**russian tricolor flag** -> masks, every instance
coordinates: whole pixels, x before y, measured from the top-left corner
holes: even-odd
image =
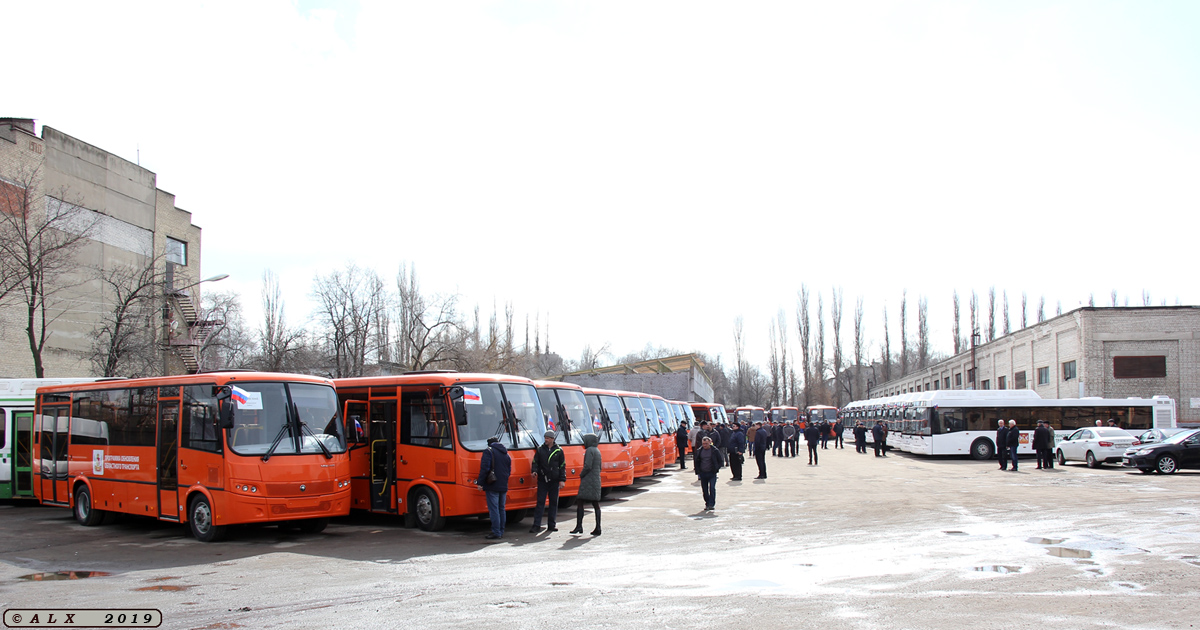
[[[248,392],[239,388],[236,386],[231,386],[232,396],[231,394],[231,399],[239,405],[243,405],[247,404],[249,397]]]

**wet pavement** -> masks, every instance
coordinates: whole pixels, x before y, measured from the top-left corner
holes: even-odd
[[[603,536],[569,535],[575,509],[565,510],[557,533],[528,534],[529,519],[511,526],[503,541],[486,541],[487,522],[476,518],[451,521],[447,531],[432,534],[402,527],[401,520],[364,514],[337,520],[322,534],[306,535],[273,527],[239,528],[222,544],[198,544],[178,526],[133,517],[97,528],[78,527],[67,509],[0,503],[0,599],[5,607],[160,608],[165,628],[324,628],[461,627],[488,623],[507,628],[583,627],[669,628],[741,625],[762,628],[1188,628],[1197,622],[1200,570],[1200,472],[1150,476],[1111,467],[1093,470],[1077,466],[1003,473],[994,462],[857,454],[851,449],[821,451],[821,466],[808,467],[803,459],[768,458],[769,479],[734,482],[722,471],[715,512],[705,512],[693,471],[670,470],[611,495],[603,504]]]

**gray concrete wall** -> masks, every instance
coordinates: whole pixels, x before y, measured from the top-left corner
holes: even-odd
[[[565,381],[585,387],[641,392],[657,395],[670,400],[690,402],[711,402],[711,397],[707,400],[699,399],[697,392],[692,391],[692,378],[689,372],[676,372],[667,374],[653,373],[625,374],[577,374],[564,377]]]

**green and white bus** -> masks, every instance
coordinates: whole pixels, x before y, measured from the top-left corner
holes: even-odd
[[[32,435],[35,398],[37,388],[45,386],[99,381],[95,378],[56,379],[52,378],[28,379],[0,379],[0,442],[3,446],[0,450],[0,499],[33,498],[32,461]]]

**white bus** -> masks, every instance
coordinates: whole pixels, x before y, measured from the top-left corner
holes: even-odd
[[[1021,433],[1019,453],[1032,453],[1032,432],[1038,420],[1048,421],[1058,440],[1079,428],[1095,426],[1097,420],[1107,426],[1112,420],[1121,428],[1133,432],[1153,428],[1172,428],[1176,426],[1175,401],[1168,397],[1109,399],[1095,398],[1063,399],[1042,399],[1033,390],[939,390],[858,401],[845,405],[841,413],[844,423],[851,427],[860,420],[870,429],[881,419],[889,426],[888,446],[905,452],[928,455],[969,455],[978,460],[990,459],[996,454],[995,434],[998,420],[1015,420]],[[873,439],[868,431],[868,442]]]
[[[35,397],[37,387],[95,381],[95,378],[69,379],[43,378],[26,378],[22,379],[0,379],[0,478],[0,499],[23,498],[34,498],[32,483],[32,438]]]

